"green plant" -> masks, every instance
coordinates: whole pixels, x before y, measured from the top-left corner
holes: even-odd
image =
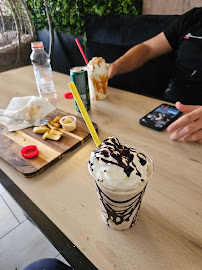
[[[141,13],[142,7],[142,0],[84,0],[47,0],[53,28],[55,31],[59,32],[63,31],[75,35],[83,35],[85,32],[85,18],[89,15],[100,15],[98,16],[113,14],[111,15],[123,14],[127,14],[136,15]],[[32,15],[32,17],[36,30],[43,29],[48,29],[48,23],[43,2],[43,0],[24,0],[28,7]]]

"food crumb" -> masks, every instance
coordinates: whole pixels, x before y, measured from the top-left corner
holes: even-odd
[[[86,240],[88,240],[88,236],[86,236]]]
[[[113,263],[113,266],[115,266],[115,263]]]
[[[24,138],[23,141],[26,141],[26,138]]]

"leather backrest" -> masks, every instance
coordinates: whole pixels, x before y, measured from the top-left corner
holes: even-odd
[[[162,31],[179,16],[177,15],[110,15],[108,16],[89,16],[86,21],[86,28],[87,42],[85,47],[87,58],[90,59],[95,56],[101,56],[109,63],[115,60],[132,47],[156,35]],[[110,80],[109,81],[109,85],[115,87],[125,90],[152,96],[159,98],[161,99],[175,68],[175,64],[176,56],[174,51],[171,54],[162,56],[147,63],[139,69],[133,72],[117,76]]]

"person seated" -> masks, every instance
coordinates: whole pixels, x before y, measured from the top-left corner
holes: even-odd
[[[175,76],[171,80],[164,94],[164,99],[170,102],[176,103],[178,109],[186,114],[177,120],[168,127],[167,130],[172,133],[170,137],[171,140],[178,140],[180,137],[187,141],[193,141],[202,143],[202,106],[192,106],[195,105],[202,105],[202,24],[202,8],[195,8],[182,15],[162,32],[156,36],[140,44],[136,45],[115,61],[109,64],[109,70],[108,75],[109,79],[119,74],[130,72],[139,68],[149,61],[162,55],[167,54],[174,50],[177,50],[177,55]]]

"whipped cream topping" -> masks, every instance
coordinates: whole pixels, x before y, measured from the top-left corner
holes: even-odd
[[[113,137],[110,137],[102,142],[101,146],[91,153],[89,164],[89,169],[93,176],[105,187],[111,189],[119,190],[134,189],[138,189],[147,182],[149,177],[152,166],[152,162],[146,153],[139,149],[125,145],[121,144],[117,138]]]
[[[90,60],[87,66],[88,72],[96,73],[98,72],[99,74],[108,73],[108,69],[107,65],[105,61],[102,57],[93,57],[92,60]]]

